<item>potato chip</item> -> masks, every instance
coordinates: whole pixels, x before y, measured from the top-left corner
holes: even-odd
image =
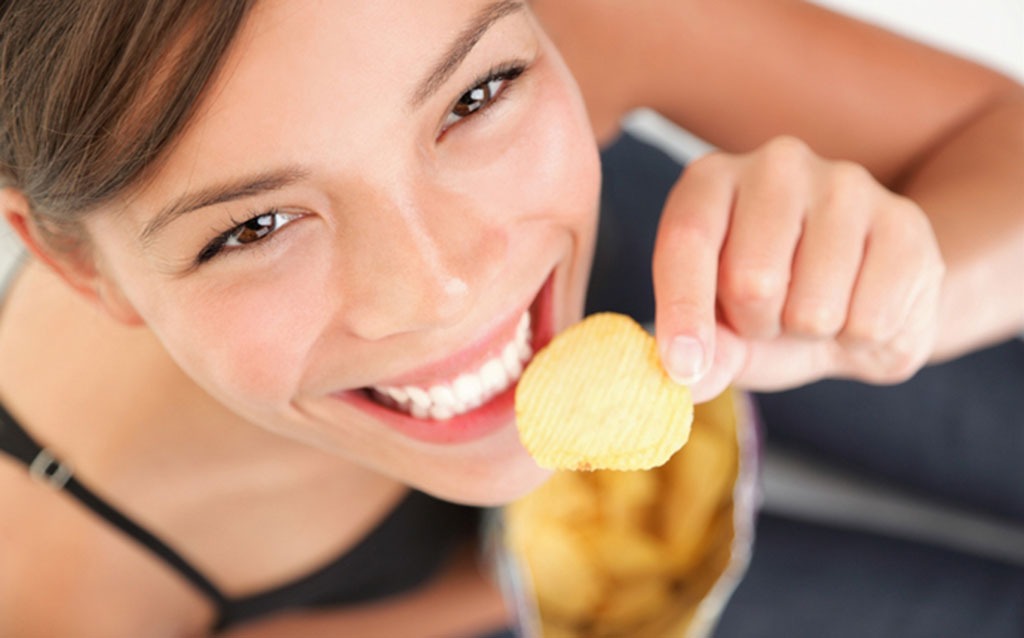
[[[612,578],[625,580],[634,579],[638,577],[658,575],[664,571],[666,566],[665,547],[657,539],[640,529],[606,528],[588,529],[585,538],[589,551],[605,573]]]
[[[545,520],[556,520],[567,526],[594,524],[600,512],[600,505],[596,488],[588,479],[590,475],[577,473],[561,472],[552,475],[546,483],[536,490],[534,498],[524,500],[522,506],[536,510],[526,515]]]
[[[704,421],[700,412],[689,443],[665,468],[669,476],[664,497],[664,506],[661,510],[663,535],[670,549],[667,561],[678,569],[689,570],[701,556],[701,544],[710,523],[719,509],[731,499],[731,486],[735,475],[736,451],[735,442],[725,439]]]
[[[666,580],[657,578],[645,578],[630,583],[628,587],[620,587],[603,603],[598,612],[599,616],[595,625],[605,633],[616,630],[622,630],[643,623],[647,623],[673,606],[672,594]],[[636,635],[635,631],[625,635]]]
[[[597,471],[590,474],[570,473],[561,473],[573,476],[589,476],[593,478],[600,492],[600,506],[603,522],[607,526],[615,528],[631,528],[644,525],[649,517],[648,511],[658,498],[660,486],[660,482],[655,473],[648,471]]]
[[[514,545],[529,567],[536,596],[544,615],[549,615],[561,622],[577,622],[590,618],[605,594],[606,579],[594,563],[577,536],[571,528],[555,524],[539,524],[528,534],[519,535]]]
[[[687,442],[694,409],[689,389],[673,382],[661,366],[654,338],[629,317],[613,313],[599,313],[566,330],[535,356],[520,379],[516,393],[516,414],[520,437],[526,449],[540,466],[551,469],[592,470],[602,469],[633,470],[647,469],[661,465]]]
[[[591,475],[599,487],[603,502],[606,509],[646,508],[656,503],[659,490],[659,481],[656,474],[646,471],[634,471],[626,472],[619,471],[615,472],[596,472]]]

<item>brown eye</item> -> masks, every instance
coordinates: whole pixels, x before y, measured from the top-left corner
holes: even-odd
[[[196,264],[202,264],[214,258],[225,249],[234,249],[243,248],[263,240],[285,225],[301,217],[301,214],[284,212],[275,209],[254,217],[238,225],[215,238],[200,251],[195,260]]]
[[[274,214],[268,213],[252,219],[238,226],[228,238],[226,245],[242,245],[252,243],[261,239],[273,231],[276,222]]]
[[[470,115],[483,107],[492,100],[495,94],[500,88],[502,81],[492,80],[481,85],[463,94],[452,110],[452,114],[459,117],[465,117]]]
[[[508,84],[518,78],[525,70],[525,66],[517,66],[503,70],[495,71],[460,96],[448,114],[444,126],[444,130],[464,119],[484,110],[496,101],[506,89]]]
[[[221,247],[241,247],[260,241],[290,222],[298,218],[300,214],[287,213],[277,210],[272,210],[247,220],[240,224],[224,235]]]

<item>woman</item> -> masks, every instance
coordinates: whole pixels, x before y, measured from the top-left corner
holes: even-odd
[[[465,635],[494,629],[509,621],[499,597],[467,556],[450,550],[455,508],[408,492],[409,486],[447,501],[475,505],[500,504],[528,492],[546,478],[518,445],[510,404],[515,380],[533,351],[580,316],[593,251],[600,180],[597,143],[613,140],[620,115],[636,105],[649,104],[730,152],[698,161],[682,176],[664,210],[653,265],[659,343],[667,370],[704,400],[731,383],[753,389],[784,388],[833,375],[895,383],[927,363],[1019,331],[1024,315],[1010,276],[1022,267],[1019,163],[1024,140],[1007,136],[1024,118],[1020,87],[999,75],[798,3],[674,2],[603,3],[434,0],[427,2],[164,2],[36,3],[25,0],[3,8],[3,213],[32,253],[6,297],[0,332],[0,395],[11,418],[50,454],[24,460],[59,493],[27,480],[23,463],[0,464],[0,508],[19,515],[0,522],[0,632],[13,635],[201,635],[232,624],[236,635]],[[321,591],[323,565],[340,565],[339,594]],[[389,566],[338,563],[356,555],[395,558]],[[86,497],[68,498],[67,485],[86,486]],[[969,304],[980,292],[1002,304]],[[839,73],[842,90],[821,91]]]

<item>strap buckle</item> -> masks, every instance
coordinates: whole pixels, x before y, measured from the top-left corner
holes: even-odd
[[[62,489],[73,475],[73,469],[60,461],[45,449],[41,449],[31,463],[28,470],[31,477],[56,489]]]

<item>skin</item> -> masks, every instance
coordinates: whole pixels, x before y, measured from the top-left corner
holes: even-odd
[[[533,300],[551,271],[560,290],[555,319],[560,327],[578,317],[592,248],[599,177],[592,131],[567,69],[524,9],[497,21],[440,90],[420,105],[409,107],[408,98],[449,40],[436,34],[457,33],[475,12],[441,2],[416,8],[368,5],[358,9],[315,2],[303,7],[261,5],[224,67],[232,70],[211,90],[212,97],[162,167],[141,190],[126,196],[121,214],[96,216],[88,223],[103,277],[123,316],[135,316],[148,325],[185,373],[234,412],[273,430],[338,453],[355,462],[449,499],[476,503],[503,502],[536,485],[544,476],[515,442],[514,427],[453,450],[421,445],[380,426],[364,412],[340,402],[331,394],[386,383],[481,338]],[[281,166],[299,166],[308,176],[272,193],[190,213],[140,242],[144,226],[187,185],[194,190],[242,175],[272,171]],[[453,101],[496,65],[518,60],[532,65],[489,110],[441,131]],[[226,230],[252,215],[275,207],[297,218],[252,248],[228,251],[198,267],[193,262],[216,228]],[[384,24],[410,38],[410,46],[399,49],[373,34]],[[428,388],[431,375],[412,374]]]
[[[803,2],[665,2],[645,0],[627,5],[570,0],[534,3],[584,87],[600,139],[612,139],[619,116],[635,106],[649,105],[723,150],[692,166],[668,202],[654,267],[658,338],[664,349],[679,334],[697,339],[705,351],[702,363],[689,358],[679,376],[699,377],[694,394],[712,397],[726,382],[769,390],[827,375],[890,383],[910,376],[924,361],[941,361],[1018,333],[1024,320],[1024,300],[1018,278],[1024,267],[1024,184],[1018,174],[1023,151],[1024,94],[1020,85],[1003,76]],[[853,256],[833,262],[834,246],[811,253],[792,242],[804,220],[854,235],[851,247],[877,242],[879,232],[900,247],[896,252],[867,254],[857,267],[857,285],[849,287]],[[920,223],[923,212],[939,246],[940,264]],[[593,41],[618,53],[610,60],[587,52]],[[765,207],[765,215],[749,214],[743,200]],[[937,296],[939,313],[928,309]],[[681,237],[686,250],[674,249]]]
[[[230,594],[270,587],[311,570],[350,546],[412,485],[456,501],[497,504],[526,492],[545,478],[519,447],[511,421],[486,437],[456,446],[429,445],[403,437],[332,394],[398,378],[491,332],[496,319],[527,305],[553,269],[555,329],[578,319],[592,250],[598,185],[595,143],[613,139],[619,117],[635,105],[650,104],[724,149],[690,166],[667,202],[654,261],[658,338],[668,370],[708,399],[730,383],[755,388],[788,387],[830,375],[895,382],[926,364],[1004,337],[1024,324],[1010,274],[1024,271],[1022,193],[1012,167],[1024,157],[1023,104],[1018,86],[995,74],[796,2],[537,2],[496,22],[436,94],[414,108],[407,99],[452,38],[488,2],[444,0],[399,4],[367,2],[261,3],[239,36],[195,119],[149,180],[88,218],[89,253],[57,255],[38,239],[23,196],[4,190],[4,214],[37,256],[7,298],[0,330],[0,389],[5,404],[114,501],[180,548]],[[20,469],[0,463],[0,508],[29,514],[0,526],[0,617],[17,636],[92,631],[99,635],[203,635],[212,615],[207,603],[166,568],[78,507],[28,481]],[[462,560],[421,592],[363,609],[295,613],[240,628],[231,635],[404,635],[426,631],[419,609],[430,608],[436,635],[470,633],[503,622],[502,602],[469,560]],[[138,236],[158,211],[184,191],[238,175],[299,165],[305,177],[272,193],[191,212],[142,242]],[[452,104],[491,66],[522,58],[531,66],[491,108],[442,132]],[[215,234],[273,206],[292,216],[270,239],[195,266],[195,258]],[[838,70],[847,72],[849,93],[821,92]],[[806,66],[805,41],[821,37],[814,66]],[[54,596],[69,602],[59,618],[44,608]],[[671,354],[678,337],[691,339],[690,353]],[[981,207],[965,233],[963,209]],[[472,594],[478,616],[460,614]],[[572,76],[540,26],[557,42]],[[96,617],[115,600],[118,613]]]

